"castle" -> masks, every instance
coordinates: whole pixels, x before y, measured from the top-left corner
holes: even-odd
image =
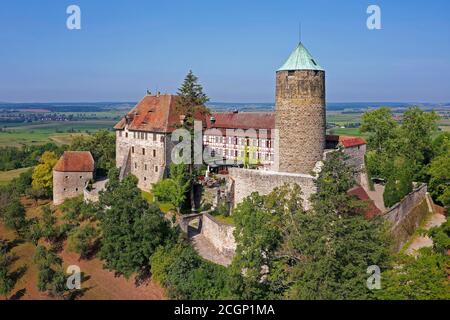
[[[363,172],[366,143],[363,138],[326,135],[326,106],[325,71],[300,42],[288,59],[276,73],[276,101],[275,112],[216,112],[196,118],[201,124],[202,147],[214,160],[209,169],[227,172],[226,200],[235,206],[252,193],[269,194],[274,188],[287,184],[297,184],[301,187],[304,207],[308,210],[310,196],[318,191],[315,183],[324,161],[332,153],[341,150],[349,156],[347,162],[358,174]],[[177,111],[178,96],[173,95],[147,94],[133,109],[114,126],[116,134],[116,165],[120,170],[120,178],[133,173],[138,179],[138,187],[149,192],[154,184],[168,175],[172,152],[179,142],[172,142],[172,134],[185,121],[185,116]],[[98,201],[100,191],[105,189],[106,179],[89,184],[94,177],[94,161],[90,152],[65,152],[53,170],[54,204],[61,204],[65,199],[84,194],[85,201]],[[234,226],[218,220],[206,212],[181,216],[179,223],[182,230],[188,233],[190,223],[198,218],[198,233],[189,239],[204,258],[223,265],[229,264],[235,251]],[[420,216],[410,214],[413,208],[427,197],[427,185],[420,186],[398,204],[383,214],[366,192],[360,174],[356,178],[361,185],[349,190],[349,194],[367,202],[369,206],[365,214],[368,218],[381,214],[394,225],[393,232],[396,236],[398,249],[406,241],[420,221]],[[206,248],[217,253],[202,252],[200,248]],[[209,244],[196,245],[204,241]],[[221,190],[217,191],[218,201]]]
[[[276,103],[275,112],[218,112],[195,118],[202,123],[203,147],[216,159],[210,167],[227,169],[232,186],[232,198],[235,205],[255,191],[265,194],[286,183],[296,183],[301,185],[306,208],[310,195],[316,192],[315,180],[323,161],[329,153],[340,147],[350,156],[349,163],[359,170],[364,167],[365,142],[362,138],[330,136],[326,136],[326,112],[325,71],[300,42],[287,60],[276,73]],[[185,117],[177,110],[178,96],[159,94],[153,95],[148,94],[114,126],[116,137],[116,164],[120,171],[120,178],[133,173],[138,179],[138,187],[149,192],[153,184],[167,176],[173,149],[177,143],[172,141],[172,133],[181,126]],[[92,178],[91,165],[85,167],[91,170],[79,175],[78,169],[65,166],[62,172],[58,164],[54,171],[55,179],[55,203],[82,193],[83,183]],[[76,182],[69,177],[78,175],[85,177]],[[78,155],[68,153],[63,156],[60,162],[69,157],[74,157]]]
[[[296,183],[301,185],[306,206],[310,195],[316,191],[314,181],[321,164],[330,150],[335,150],[339,144],[351,157],[350,163],[359,169],[363,168],[365,148],[365,141],[361,138],[326,136],[326,112],[325,71],[300,42],[287,60],[276,73],[276,107],[274,113],[266,112],[240,113],[241,112],[214,113],[206,117],[199,117],[203,128],[203,144],[215,158],[217,166],[228,166],[233,185],[235,205],[252,192],[268,193],[275,187],[287,183]],[[177,95],[146,95],[114,128],[116,132],[116,163],[121,172],[122,177],[129,173],[139,178],[138,186],[144,190],[150,190],[153,184],[168,174],[172,150],[175,145],[171,140],[171,133],[179,127],[185,116],[176,111]],[[260,170],[252,170],[240,168],[235,163],[242,163],[246,159]]]

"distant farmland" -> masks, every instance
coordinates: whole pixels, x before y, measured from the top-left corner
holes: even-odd
[[[113,120],[86,120],[88,121],[58,122],[31,123],[9,123],[3,126],[2,131],[0,131],[0,146],[17,146],[35,144],[43,144],[49,142],[54,142],[58,144],[69,144],[73,138],[78,135],[105,129],[111,130],[117,121]]]

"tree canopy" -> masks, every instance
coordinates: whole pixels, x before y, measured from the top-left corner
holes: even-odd
[[[233,213],[236,226],[235,236],[237,244],[236,255],[231,268],[230,288],[235,297],[247,299],[287,298],[292,299],[359,299],[370,298],[373,294],[366,286],[367,268],[372,265],[378,265],[381,269],[389,263],[389,241],[384,223],[378,219],[366,220],[361,213],[363,204],[347,195],[348,188],[353,186],[353,172],[344,164],[342,155],[336,154],[326,162],[317,181],[318,193],[312,200],[312,209],[307,211],[303,210],[300,187],[295,185],[277,188],[267,196],[262,196],[256,193],[245,199]]]
[[[107,130],[101,130],[93,134],[86,136],[79,136],[74,139],[70,147],[70,150],[77,151],[87,151],[91,152],[95,162],[97,174],[101,176],[106,176],[110,169],[115,167],[115,135]]]
[[[153,186],[152,191],[157,200],[163,202],[167,202],[171,204],[176,208],[179,213],[186,199],[186,195],[189,190],[190,186],[190,181],[188,172],[185,163],[177,164],[171,163],[169,173],[169,178],[160,181]]]
[[[45,151],[42,155],[39,160],[39,164],[34,168],[32,176],[32,188],[36,190],[43,190],[46,196],[51,197],[53,189],[53,168],[56,164],[58,160],[57,155],[53,152]]]
[[[389,207],[398,202],[412,190],[412,181],[429,183],[429,166],[435,155],[433,140],[434,136],[437,131],[437,122],[439,118],[435,112],[426,112],[417,107],[412,107],[405,111],[400,124],[396,122],[389,108],[385,107],[365,113],[362,118],[361,132],[368,134],[368,151],[366,157],[366,163],[370,176],[384,179],[387,183],[384,197],[385,205]],[[439,196],[435,195],[436,201]]]
[[[150,257],[156,248],[167,240],[172,234],[168,222],[163,219],[163,215],[159,208],[143,199],[137,185],[137,178],[132,175],[127,176],[123,181],[119,181],[117,169],[112,169],[109,175],[110,179],[105,191],[101,193],[100,200],[102,213],[99,217],[102,236],[101,241],[100,257],[105,261],[105,267],[129,277],[133,273],[141,271],[148,267]]]

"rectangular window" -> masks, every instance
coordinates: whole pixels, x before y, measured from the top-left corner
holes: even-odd
[[[126,138],[128,138],[128,132],[126,132],[125,135]]]
[[[146,172],[148,167],[146,163],[144,166],[144,169]]]
[[[153,141],[157,141],[157,137],[156,133],[153,133]]]
[[[158,172],[158,166],[155,166],[155,172]]]
[[[136,170],[138,166],[136,162],[135,163],[135,168]]]
[[[142,154],[145,155],[145,148],[142,148]]]
[[[132,153],[136,152],[135,151],[135,149],[133,145],[132,147]]]
[[[153,149],[153,157],[156,157],[156,151],[157,150]]]
[[[145,140],[148,140],[148,133],[145,133]]]
[[[164,142],[164,135],[161,135],[160,138],[160,142]]]

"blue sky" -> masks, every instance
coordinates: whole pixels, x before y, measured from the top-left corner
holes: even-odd
[[[272,102],[274,98],[275,71],[286,59],[298,42],[298,22],[302,21],[302,41],[327,72],[327,101],[332,102],[375,101],[450,102],[450,0],[411,1],[305,0],[209,0],[133,1],[77,0],[11,0],[0,3],[0,101],[23,102],[76,101],[136,101],[144,95],[146,89],[173,94],[190,68],[198,76],[212,101],[235,102]],[[66,27],[66,7],[72,4],[79,5],[82,13],[82,30],[69,31]],[[369,4],[379,4],[382,14],[382,30],[367,30],[366,25],[366,10]]]

